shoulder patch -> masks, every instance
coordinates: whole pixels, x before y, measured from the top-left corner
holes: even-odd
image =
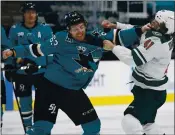
[[[90,33],[94,36],[99,36],[100,32],[97,30],[95,30]]]
[[[100,30],[95,30],[90,33],[94,36],[99,36],[97,37],[104,36],[106,35],[106,33]]]
[[[12,26],[12,28],[16,28],[16,24]]]
[[[42,21],[41,25],[46,26],[48,26],[48,24],[43,22]]]
[[[145,39],[151,37],[158,37],[160,39],[161,43],[163,43],[167,42],[171,39],[169,35],[164,35],[159,32],[153,31],[149,30],[151,31],[147,31],[147,33],[145,35]]]
[[[162,34],[158,32],[150,30],[146,32],[148,33],[145,34],[145,38],[149,38],[150,37],[155,36],[159,38],[163,37],[162,36]]]
[[[152,31],[153,35],[158,36],[162,36],[162,34],[158,32],[154,31]]]

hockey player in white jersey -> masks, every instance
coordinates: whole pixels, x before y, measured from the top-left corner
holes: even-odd
[[[125,115],[122,121],[122,127],[126,134],[131,134],[136,135],[134,134],[146,135],[150,134],[154,135],[161,134],[161,135],[166,134],[161,131],[159,127],[155,123],[155,119],[157,112],[158,108],[159,108],[165,103],[166,97],[166,91],[168,79],[167,75],[168,66],[170,62],[175,40],[174,37],[175,33],[174,26],[174,11],[162,10],[156,13],[154,20],[151,21],[151,30],[146,32],[141,35],[140,44],[136,49],[130,50],[122,46],[116,45],[109,41],[105,40],[105,48],[112,51],[121,61],[128,65],[134,66],[135,68],[132,74],[132,77],[135,84],[132,90],[134,96],[134,100],[132,102],[125,111],[124,114]]]

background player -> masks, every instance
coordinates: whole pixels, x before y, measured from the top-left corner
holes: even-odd
[[[6,90],[4,78],[3,73],[3,71],[1,71],[1,126],[2,128],[3,120],[2,122],[3,112],[3,105],[6,104]],[[11,43],[7,37],[6,34],[5,30],[3,26],[1,26],[1,48],[2,52],[4,50],[12,47]],[[1,58],[1,65],[2,67],[0,68],[4,68],[6,67],[7,69],[7,64],[8,64],[9,62],[10,64],[12,59],[7,59],[9,60],[3,61]]]
[[[38,70],[35,66],[46,66],[51,61],[51,57],[47,56],[45,56],[40,58],[26,57],[19,57],[15,60],[16,64],[16,68],[23,66],[30,66],[30,68],[25,70],[18,70],[14,76],[13,74],[13,81],[15,81],[15,85],[16,91],[17,96],[20,97],[20,103],[22,116],[26,130],[31,127],[32,123],[32,85],[34,85],[36,90],[38,80],[42,75],[45,71],[44,67]],[[23,21],[12,26],[10,30],[9,37],[10,41],[11,41],[13,46],[17,46],[17,45],[21,44],[24,46],[28,44],[44,42],[52,37],[52,32],[51,27],[44,23],[39,23],[38,20],[37,8],[34,3],[28,2],[26,4],[25,2],[21,10],[23,15]]]

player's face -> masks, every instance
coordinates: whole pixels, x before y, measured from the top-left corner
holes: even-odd
[[[160,24],[155,20],[151,21],[150,25],[151,23],[151,28],[155,30],[159,30],[160,28]]]
[[[37,16],[37,14],[35,10],[27,10],[24,14],[24,19],[26,23],[30,23],[31,24],[35,23]]]
[[[73,25],[71,26],[69,31],[71,35],[75,40],[82,41],[85,39],[86,29],[86,27],[84,23],[78,23],[80,24]]]

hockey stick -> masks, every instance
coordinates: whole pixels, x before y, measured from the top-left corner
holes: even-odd
[[[20,105],[16,92],[15,81],[14,83],[12,77],[10,77],[10,82],[12,83],[13,91],[14,91],[15,99],[17,103],[17,108],[18,106],[20,116],[22,123],[23,128],[25,133],[26,133],[26,128],[24,124],[24,119],[22,118],[22,114]],[[25,70],[30,68],[30,66],[23,66],[19,68],[7,69],[5,68],[4,63],[1,63],[1,71],[13,71],[11,72],[19,70]],[[39,69],[44,68],[46,68],[46,66],[35,66],[35,68]]]
[[[24,124],[24,120],[22,118],[21,109],[17,98],[16,93],[15,87],[13,83],[12,78],[10,78],[10,81],[12,84],[13,89],[15,97],[17,104],[19,110],[20,116],[22,123],[25,134],[26,132],[26,130]],[[3,70],[1,73],[3,72],[3,74],[5,73]],[[5,75],[3,75],[4,78],[5,80],[5,77],[4,77]],[[4,68],[3,65],[2,68]],[[2,131],[1,130],[1,132],[2,132]]]
[[[22,117],[21,109],[18,99],[16,95],[16,91],[15,84],[14,85],[15,81],[14,83],[11,77],[11,81],[12,85],[14,91],[15,99],[16,100],[19,111],[20,116],[22,123],[24,131],[26,134],[26,129],[24,123],[24,121]]]
[[[7,69],[4,67],[1,68],[1,71],[14,71],[21,70],[25,70],[30,68],[30,66],[23,66],[19,68]],[[37,69],[46,68],[46,66],[35,66]]]

